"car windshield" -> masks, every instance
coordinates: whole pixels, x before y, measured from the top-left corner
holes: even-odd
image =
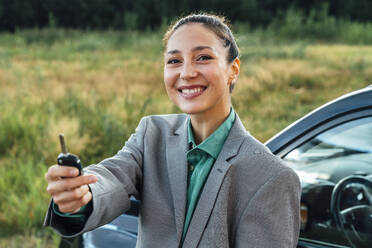
[[[287,154],[284,159],[299,175],[303,182],[318,180],[328,180],[335,183],[340,179],[348,175],[355,173],[372,173],[372,117],[368,117],[347,122],[332,128],[318,135],[309,141]]]

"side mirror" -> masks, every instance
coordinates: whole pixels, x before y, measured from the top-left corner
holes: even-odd
[[[332,219],[337,227],[338,230],[344,234],[351,247],[356,248],[372,247],[372,176],[353,175],[345,178],[335,185],[332,193],[330,210]]]

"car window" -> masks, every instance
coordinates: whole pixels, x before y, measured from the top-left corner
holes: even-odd
[[[304,238],[334,244],[345,245],[354,247],[345,231],[335,224],[330,209],[330,204],[333,190],[336,184],[350,175],[361,175],[372,174],[372,117],[366,117],[341,124],[326,131],[318,135],[290,152],[283,158],[289,166],[295,170],[301,179],[302,187],[302,203],[301,207],[302,213],[301,237]],[[367,212],[372,210],[372,202],[364,202],[365,198],[361,197],[360,191],[363,185],[351,184],[341,192],[340,201],[340,212],[359,205],[365,206]],[[363,232],[372,228],[372,224],[362,230],[351,230],[355,226],[349,226],[350,230],[354,235],[359,236],[358,232]],[[367,187],[363,192],[369,192],[370,188]]]

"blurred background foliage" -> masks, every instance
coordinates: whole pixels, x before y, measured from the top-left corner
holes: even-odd
[[[183,0],[176,1],[170,0],[72,0],[0,0],[0,30],[13,31],[19,29],[36,27],[41,28],[51,26],[65,28],[96,29],[136,29],[143,30],[156,28],[183,14],[201,10],[224,14],[230,18],[232,22],[244,22],[253,27],[266,26],[270,24],[274,18],[280,19],[289,8],[298,10],[306,16],[311,16],[315,10],[319,10],[327,6],[327,15],[338,19],[361,22],[368,22],[372,20],[372,2],[368,0],[252,0]]]

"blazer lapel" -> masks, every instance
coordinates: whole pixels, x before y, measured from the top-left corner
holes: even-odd
[[[234,124],[217,159],[214,164],[209,175],[202,191],[187,232],[184,243],[184,247],[197,247],[212,211],[213,208],[218,195],[219,190],[223,182],[223,180],[231,165],[228,160],[237,155],[239,149],[246,135],[246,130],[236,114],[236,119]]]
[[[186,202],[187,186],[187,163],[186,154],[188,149],[187,140],[187,118],[182,126],[176,130],[174,134],[167,137],[166,154],[167,163],[170,186],[173,198],[175,219],[178,240],[180,241],[183,230],[185,215]]]

